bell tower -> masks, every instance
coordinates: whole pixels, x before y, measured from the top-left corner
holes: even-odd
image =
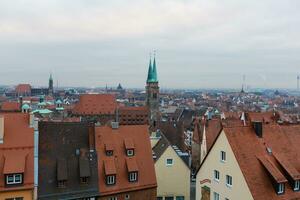
[[[159,89],[157,75],[156,62],[155,55],[154,53],[153,64],[152,64],[151,60],[151,56],[150,59],[149,63],[148,74],[146,84],[146,104],[149,110],[149,118],[150,126],[154,127],[155,128],[156,127],[158,122],[159,122]]]

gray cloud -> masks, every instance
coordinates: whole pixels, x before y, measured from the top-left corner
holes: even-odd
[[[76,0],[45,0],[41,1],[29,0],[0,1],[0,68],[3,75],[1,84],[16,84],[20,82],[29,82],[35,85],[46,85],[49,72],[53,72],[55,78],[59,80],[59,85],[72,86],[103,86],[107,84],[113,86],[120,82],[126,87],[143,87],[146,76],[149,51],[156,49],[158,53],[158,70],[161,87],[185,88],[214,87],[240,87],[243,73],[247,76],[247,83],[253,87],[296,87],[296,74],[299,73],[300,53],[299,27],[300,21],[300,2],[296,0],[277,1],[271,0],[258,0],[248,1],[230,0],[226,1],[210,0],[155,0],[151,1],[141,0],[116,1]]]

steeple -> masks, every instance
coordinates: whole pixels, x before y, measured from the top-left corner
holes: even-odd
[[[155,54],[154,55],[153,65],[152,78],[152,82],[158,82],[157,77],[156,63]]]
[[[153,72],[151,60],[151,56],[150,54],[150,58],[148,72],[147,82],[151,82],[152,78],[152,70]]]

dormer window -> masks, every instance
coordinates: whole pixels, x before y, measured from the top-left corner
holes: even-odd
[[[300,189],[300,180],[296,180],[294,183],[294,191],[299,191]]]
[[[22,174],[8,174],[10,175],[6,175],[6,183],[7,185],[22,184],[23,179]]]
[[[129,180],[129,182],[136,182],[138,179],[138,172],[129,172],[128,178]]]
[[[277,194],[283,194],[284,192],[284,183],[279,183],[278,186],[277,190]]]
[[[116,181],[116,175],[107,175],[106,178],[106,184],[109,185],[115,185]]]
[[[80,181],[82,184],[87,184],[88,182],[88,177],[82,177],[81,176]]]
[[[126,150],[127,157],[128,155],[129,157],[134,155],[134,150],[133,149],[130,149]]]
[[[106,156],[113,156],[113,151],[112,150],[108,150],[107,152],[106,150]]]
[[[56,183],[58,184],[57,187],[60,188],[65,188],[66,186],[66,180],[60,180]]]

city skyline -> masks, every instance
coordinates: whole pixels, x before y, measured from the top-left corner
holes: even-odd
[[[1,84],[15,85],[19,83],[29,83],[33,85],[46,85],[50,72],[53,72],[55,87],[58,80],[60,86],[106,87],[104,85],[115,86],[120,82],[125,88],[143,88],[146,81],[149,53],[156,49],[158,77],[161,88],[181,88],[185,89],[210,88],[242,88],[244,74],[246,77],[245,84],[255,88],[297,88],[297,76],[299,72],[300,54],[300,43],[298,37],[300,29],[297,25],[300,20],[300,14],[297,9],[300,3],[292,0],[281,2],[276,2],[268,0],[260,1],[243,2],[232,0],[227,2],[209,1],[169,1],[116,1],[112,2],[98,1],[44,1],[43,3],[31,0],[24,3],[20,1],[0,1],[0,56],[0,67],[2,74]]]

